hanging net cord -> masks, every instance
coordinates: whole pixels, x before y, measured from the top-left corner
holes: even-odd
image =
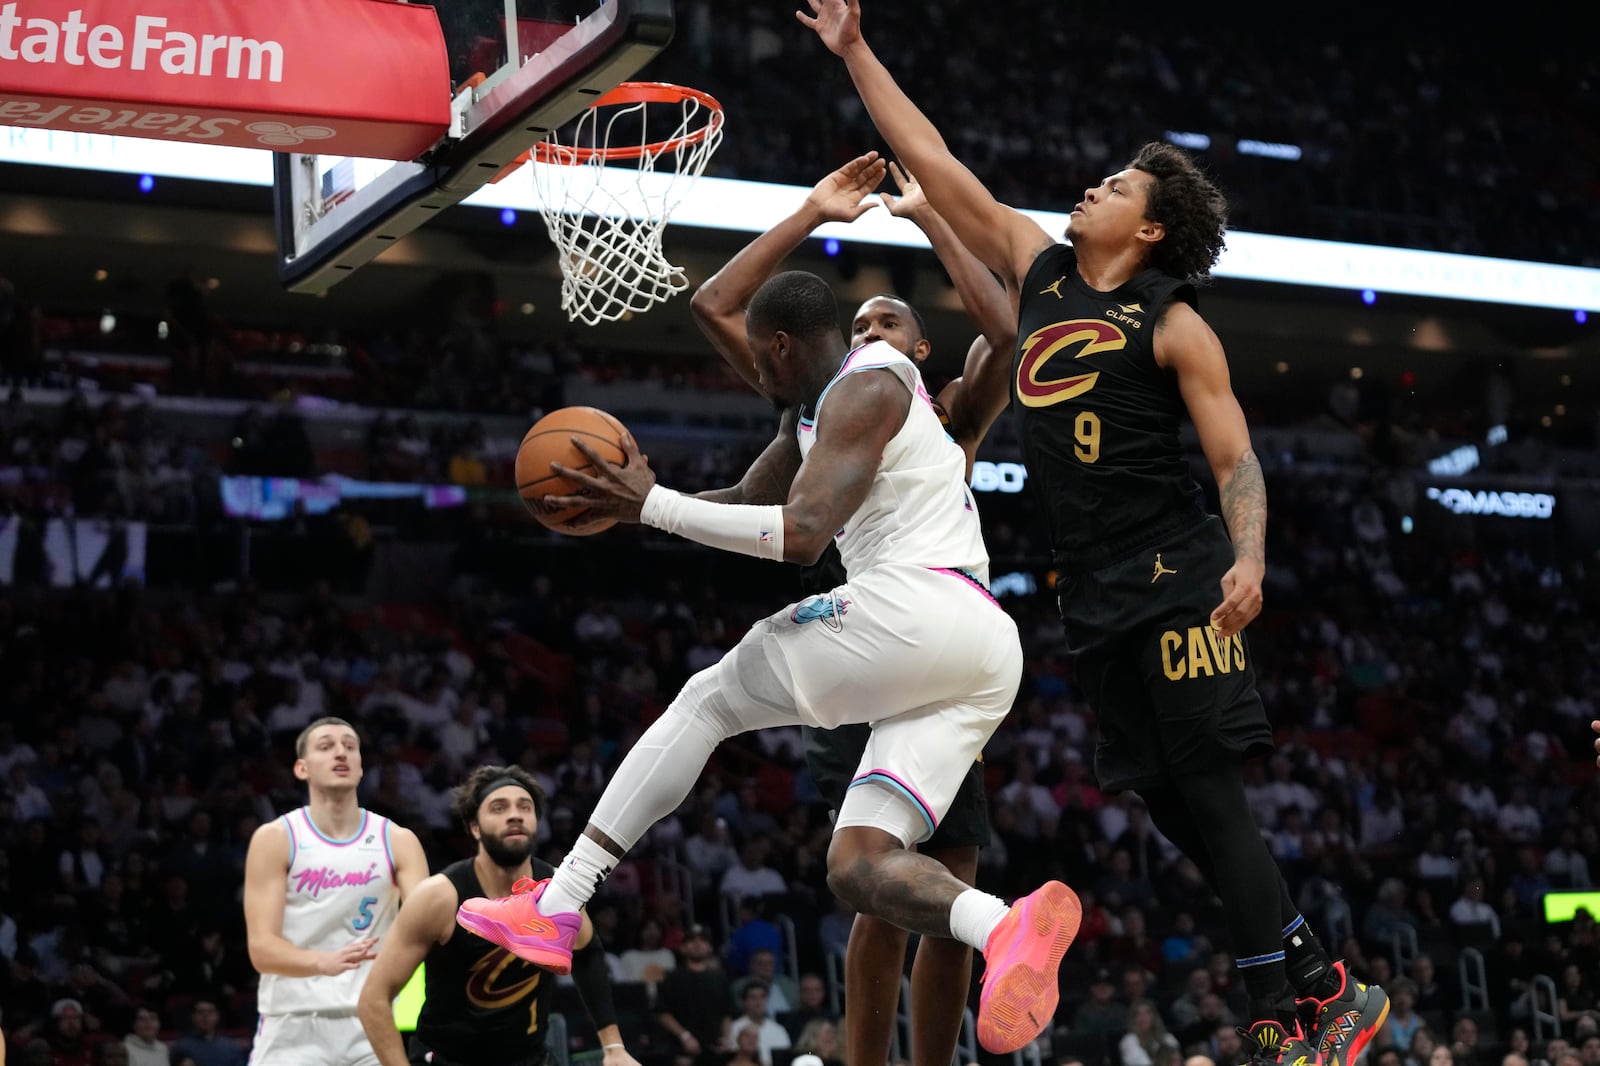
[[[559,142],[554,132],[529,163],[546,228],[559,253],[562,272],[561,306],[570,319],[592,325],[646,310],[689,286],[682,268],[672,265],[662,253],[662,238],[671,213],[703,171],[722,137],[723,113],[689,94],[681,99],[678,124],[671,136],[652,145],[644,141],[646,101],[609,106],[603,100],[579,117],[569,146]],[[605,166],[608,154],[638,160],[636,169]],[[638,142],[624,146],[612,144],[612,137],[636,129],[641,133]]]

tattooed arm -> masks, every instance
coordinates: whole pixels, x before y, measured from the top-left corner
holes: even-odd
[[[1232,391],[1225,353],[1215,333],[1187,303],[1173,302],[1157,322],[1154,343],[1157,363],[1173,371],[1219,489],[1222,515],[1235,548],[1236,563],[1221,580],[1223,601],[1211,614],[1211,625],[1225,638],[1241,632],[1261,611],[1265,560],[1266,492],[1260,463],[1252,449],[1243,413]]]

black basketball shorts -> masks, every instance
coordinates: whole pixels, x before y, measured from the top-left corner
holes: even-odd
[[[1152,786],[1224,761],[1266,754],[1273,748],[1272,733],[1257,688],[1248,643],[1242,634],[1223,641],[1210,627],[1210,613],[1222,602],[1221,578],[1234,563],[1233,549],[1220,519],[1214,517],[1099,569],[1074,573],[1064,566],[1058,579],[1059,605],[1077,681],[1098,721],[1095,772],[1102,788],[1114,792]]]

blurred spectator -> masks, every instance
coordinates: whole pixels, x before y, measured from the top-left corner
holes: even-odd
[[[748,1029],[758,1033],[758,1057],[763,1066],[772,1066],[772,1052],[792,1047],[788,1032],[769,1015],[769,986],[760,981],[752,981],[745,984],[739,999],[743,1012],[732,1021],[729,1033],[731,1039],[737,1040],[740,1033]]]
[[[159,1038],[160,1020],[155,1011],[147,1007],[140,1007],[134,1014],[132,1032],[124,1038],[123,1043],[127,1050],[130,1066],[169,1066],[171,1048]]]
[[[1168,1032],[1154,1003],[1146,999],[1139,999],[1132,1004],[1129,1012],[1128,1031],[1117,1046],[1122,1066],[1152,1066],[1170,1056],[1163,1055],[1164,1051],[1176,1052],[1179,1046],[1177,1039]]]
[[[728,1040],[733,1011],[733,1002],[729,981],[716,960],[708,932],[703,926],[694,925],[686,929],[680,953],[682,963],[663,979],[656,1002],[658,1022],[675,1043],[681,1058],[705,1066],[720,1063],[719,1052]]]
[[[202,999],[195,1002],[191,1011],[191,1030],[174,1045],[173,1056],[184,1055],[191,1057],[197,1066],[245,1066],[247,1058],[243,1048],[234,1040],[221,1034],[219,1030],[220,1013],[215,1003]]]

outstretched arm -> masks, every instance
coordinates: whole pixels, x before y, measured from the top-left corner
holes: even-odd
[[[797,19],[817,32],[826,47],[843,58],[865,107],[898,159],[920,177],[930,202],[952,228],[959,240],[1011,287],[1018,283],[1039,253],[1056,242],[1042,228],[1021,213],[999,203],[964,165],[954,157],[938,131],[903,92],[860,34],[860,0],[807,0],[813,14],[797,12]]]
[[[695,292],[690,305],[697,324],[722,357],[752,388],[761,391],[745,331],[744,313],[751,299],[782,262],[818,226],[827,221],[851,222],[877,205],[867,198],[884,177],[885,165],[874,151],[855,158],[820,181],[795,212],[751,242]]]
[[[1173,302],[1157,321],[1154,342],[1156,363],[1176,372],[1179,388],[1216,481],[1224,520],[1235,549],[1236,563],[1222,578],[1223,601],[1211,615],[1211,624],[1224,638],[1240,632],[1261,610],[1267,509],[1264,479],[1259,460],[1253,451],[1245,418],[1232,389],[1225,353],[1216,335],[1195,310],[1186,303]]]
[[[815,444],[795,477],[786,503],[780,505],[722,504],[681,495],[660,486],[630,437],[622,441],[628,462],[620,467],[607,461],[579,437],[572,441],[591,463],[593,476],[553,463],[552,470],[581,487],[582,495],[542,498],[541,505],[551,510],[588,506],[590,517],[613,517],[626,522],[640,522],[712,547],[766,559],[814,564],[836,532],[866,499],[886,445],[905,423],[909,395],[904,384],[889,371],[866,370],[848,375],[832,388],[827,421],[819,425]]]
[[[889,163],[889,172],[900,192],[899,197],[886,192],[879,196],[892,215],[910,219],[922,230],[956,290],[968,317],[993,349],[1009,352],[1015,342],[1016,313],[1007,294],[994,275],[961,241],[951,227],[929,202],[921,185],[914,176],[895,163]]]
[[[892,215],[911,219],[921,228],[950,277],[968,316],[982,334],[971,343],[961,376],[949,382],[936,399],[948,419],[948,432],[965,451],[969,478],[979,444],[1010,400],[1010,367],[1016,344],[1016,312],[1010,297],[995,278],[993,273],[962,244],[946,221],[931,207],[919,182],[896,163],[890,163],[890,172],[901,194],[897,197],[885,192],[879,195]]]

